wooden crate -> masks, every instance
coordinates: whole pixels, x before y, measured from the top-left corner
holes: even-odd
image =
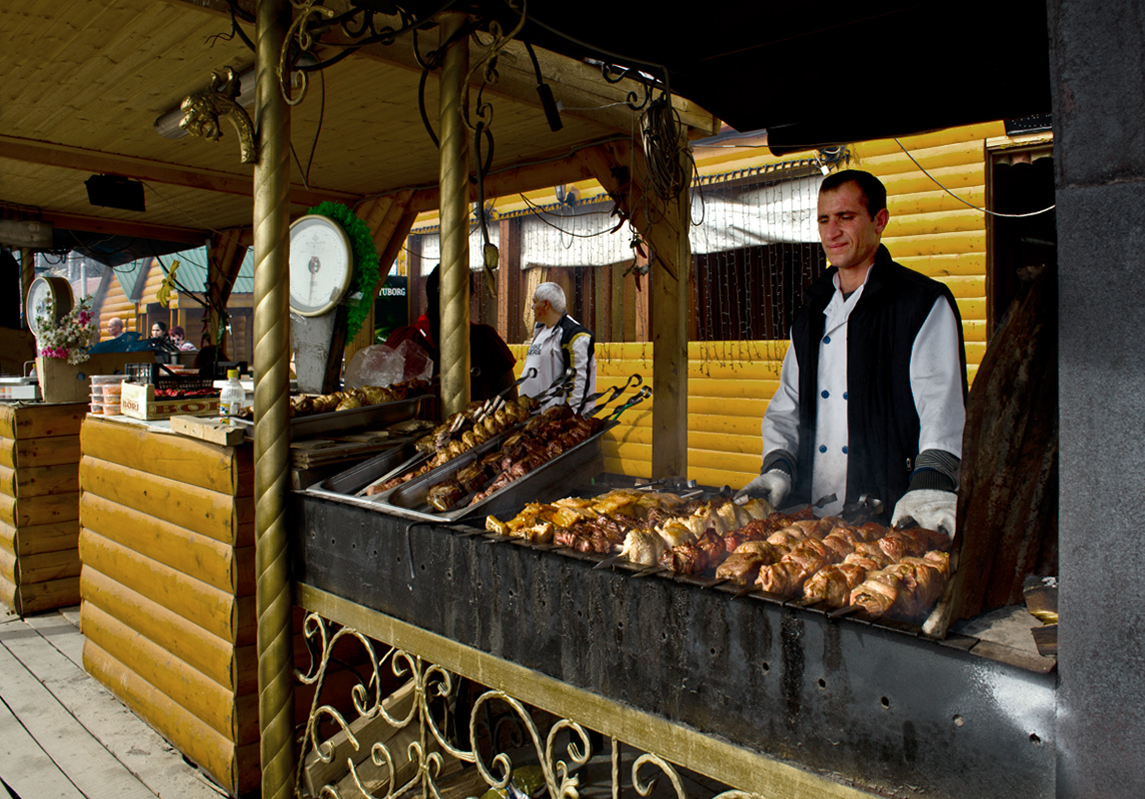
[[[62,404],[28,403],[0,403],[0,600],[21,616],[78,603],[80,564],[77,545],[79,530],[78,466],[80,457],[79,430],[87,408],[87,402]]]
[[[153,420],[166,419],[178,415],[192,416],[217,415],[219,406],[219,396],[169,399],[155,396],[155,386],[147,384],[124,383],[122,388],[121,407],[122,414],[129,417],[144,420]]]

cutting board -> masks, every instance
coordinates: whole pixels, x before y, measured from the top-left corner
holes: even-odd
[[[219,418],[211,417],[172,416],[170,420],[172,431],[184,435],[224,446],[235,446],[241,444],[244,438],[245,432],[244,427],[228,424]]]

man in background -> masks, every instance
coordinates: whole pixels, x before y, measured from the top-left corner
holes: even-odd
[[[571,379],[558,391],[543,400],[542,409],[566,402],[574,412],[582,414],[593,409],[596,403],[588,399],[596,390],[595,338],[590,330],[567,314],[565,292],[557,283],[547,282],[539,285],[534,293],[532,306],[535,320],[533,339],[528,349],[522,373],[536,369],[536,375],[524,381],[519,389],[521,394],[535,397],[543,393],[567,370],[572,369]]]

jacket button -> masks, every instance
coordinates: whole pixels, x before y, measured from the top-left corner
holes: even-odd
[[[826,453],[827,449],[826,445],[821,445],[819,448],[820,453]]]
[[[844,392],[842,396],[843,399],[846,400],[848,399],[848,393],[846,392]]]
[[[843,446],[842,449],[843,454],[848,454],[848,448],[847,446]]]
[[[827,390],[823,390],[821,393],[822,398],[827,398],[829,397],[829,393]]]
[[[828,344],[832,341],[829,335],[828,335],[824,337],[823,342],[823,343]]]

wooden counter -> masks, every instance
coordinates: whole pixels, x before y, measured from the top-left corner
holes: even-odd
[[[79,552],[83,565],[79,583],[85,668],[184,753],[236,796],[260,785],[255,596],[253,465],[252,445],[219,446],[124,420],[87,417],[81,431]]]
[[[77,473],[80,456],[80,426],[88,408],[88,403],[48,403],[0,402],[0,600],[22,615],[78,603],[80,565],[77,547],[79,510]]]

